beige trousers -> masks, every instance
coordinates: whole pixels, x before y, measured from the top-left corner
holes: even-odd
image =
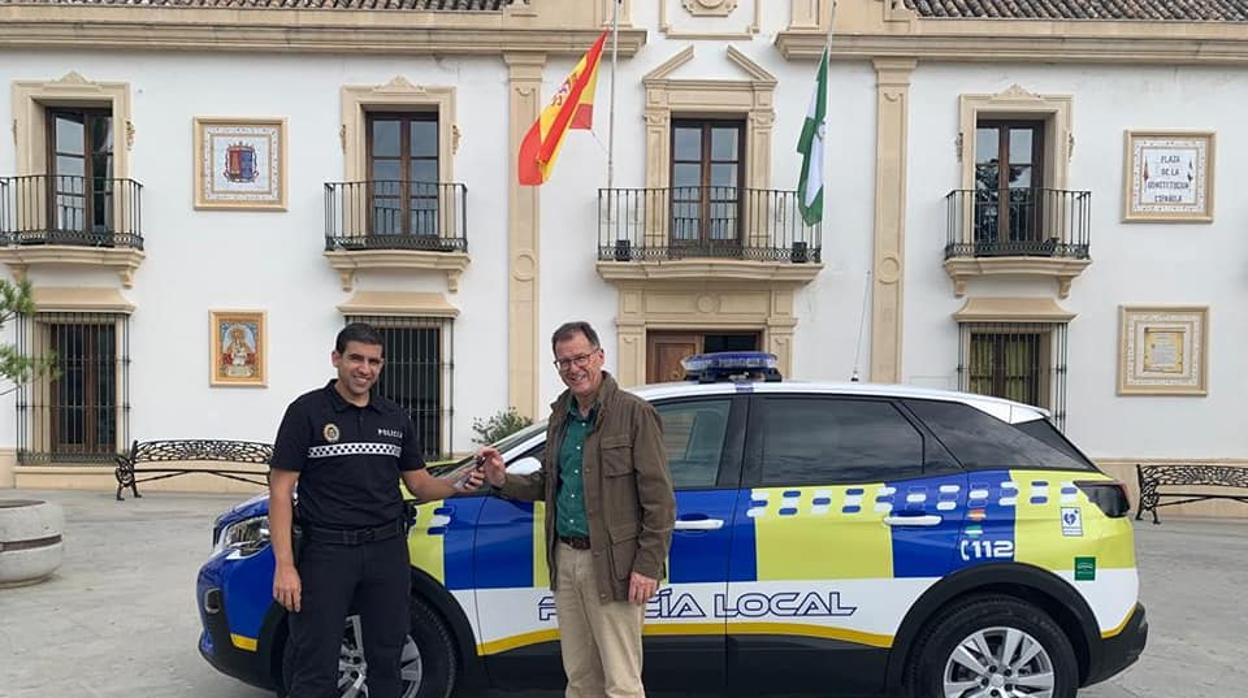
[[[579,550],[560,542],[557,548],[557,587],[555,598],[561,641],[562,659],[567,679],[566,698],[643,698],[645,694],[642,682],[642,628],[646,606],[625,602],[600,600],[594,573],[592,551]]]

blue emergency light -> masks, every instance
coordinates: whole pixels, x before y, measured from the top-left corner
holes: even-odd
[[[777,367],[778,359],[774,354],[755,351],[743,352],[718,352],[692,355],[681,360],[685,373],[685,380],[703,383],[764,380],[770,382],[781,381],[783,378]]]

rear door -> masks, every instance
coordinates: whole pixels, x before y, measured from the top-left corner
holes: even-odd
[[[728,593],[721,610],[727,620],[729,680],[733,686],[753,685],[773,691],[806,689],[812,686],[836,686],[839,694],[879,691],[892,639],[912,602],[950,568],[964,507],[965,477],[931,435],[903,407],[888,399],[812,394],[755,394],[749,423],[742,494],[738,506]]]

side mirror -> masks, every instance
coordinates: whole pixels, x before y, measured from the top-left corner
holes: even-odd
[[[506,470],[509,474],[522,475],[528,475],[541,469],[541,462],[536,458],[529,456],[517,460],[508,465]]]

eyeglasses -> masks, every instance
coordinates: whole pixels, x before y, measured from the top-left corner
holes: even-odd
[[[567,371],[574,365],[578,368],[584,368],[593,356],[601,350],[596,349],[591,352],[564,359],[558,359],[552,362],[558,371]]]

